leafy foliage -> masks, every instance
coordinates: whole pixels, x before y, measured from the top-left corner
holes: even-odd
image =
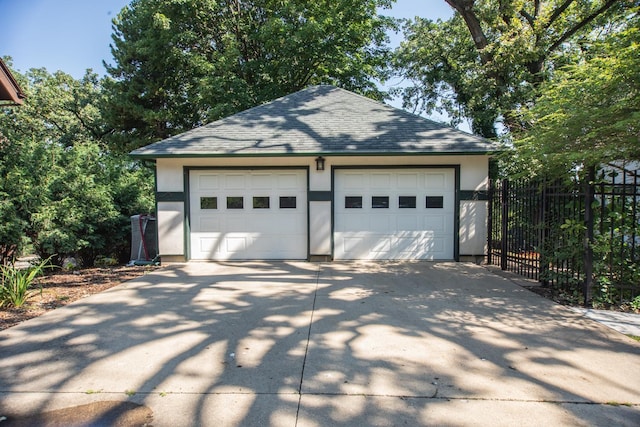
[[[406,106],[421,111],[444,110],[451,116],[454,124],[465,118],[471,119],[473,132],[486,137],[497,136],[496,125],[499,121],[509,131],[520,129],[524,125],[513,112],[534,102],[536,98],[535,88],[552,75],[554,70],[568,63],[574,63],[583,57],[583,51],[590,41],[613,29],[611,24],[624,19],[623,11],[633,6],[634,1],[602,0],[581,1],[577,0],[513,0],[496,2],[488,0],[446,0],[457,12],[454,17],[446,21],[434,21],[418,18],[405,26],[406,39],[396,53],[395,65],[399,73],[412,83],[409,87],[401,91]]]
[[[377,16],[377,7],[388,7],[391,0],[323,0],[310,2],[306,0],[249,0],[136,0],[122,10],[113,23],[113,65],[106,65],[112,79],[107,84],[109,99],[104,110],[106,119],[118,131],[113,144],[124,152],[155,140],[167,137],[301,89],[311,84],[330,83],[377,98],[382,96],[372,79],[380,74],[388,56],[385,30],[392,24],[391,20]]]
[[[57,254],[61,259],[68,255],[79,255],[89,265],[98,254],[117,256],[127,251],[129,216],[136,213],[147,212],[152,208],[152,177],[149,171],[124,156],[110,153],[105,147],[105,139],[109,132],[104,125],[98,105],[102,100],[103,89],[96,75],[88,74],[79,81],[59,71],[52,75],[42,69],[29,71],[25,76],[15,73],[28,97],[21,108],[4,108],[0,115],[1,142],[0,151],[0,191],[3,195],[0,211],[0,245],[23,245],[28,242],[44,258]]]
[[[519,134],[515,142],[518,157],[539,159],[539,173],[550,174],[569,171],[577,167],[603,164],[608,162],[640,160],[640,57],[638,53],[640,46],[640,16],[637,9],[618,32],[612,34],[592,47],[589,58],[577,64],[569,65],[556,72],[552,80],[542,86],[538,102],[524,113],[523,118],[531,124],[531,128]]]

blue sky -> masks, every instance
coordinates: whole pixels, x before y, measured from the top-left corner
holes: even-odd
[[[10,56],[13,60],[13,67],[20,72],[24,72],[31,68],[45,67],[49,72],[61,70],[77,78],[82,77],[88,67],[102,76],[105,72],[101,61],[111,62],[110,48],[112,28],[111,21],[123,7],[128,4],[130,0],[0,0],[0,27],[2,31],[0,38],[0,56]],[[442,0],[398,0],[391,11],[385,13],[396,17],[411,18],[417,15],[432,19],[452,17],[452,9]],[[395,45],[402,39],[402,35],[392,35],[392,41]]]

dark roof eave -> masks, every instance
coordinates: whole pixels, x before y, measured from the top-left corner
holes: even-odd
[[[4,96],[0,100],[5,101],[4,103],[0,104],[4,106],[19,105],[23,104],[23,101],[26,97],[9,69],[0,57],[0,96]]]
[[[286,157],[305,157],[328,156],[338,157],[351,156],[363,157],[364,156],[417,156],[476,155],[480,156],[493,155],[500,153],[503,150],[484,150],[480,151],[474,150],[461,150],[457,151],[413,151],[397,152],[379,151],[337,152],[315,152],[293,153],[188,153],[173,154],[169,153],[158,154],[148,153],[137,153],[131,152],[130,156],[137,159],[181,158],[263,158]]]

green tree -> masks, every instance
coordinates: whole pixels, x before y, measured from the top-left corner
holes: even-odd
[[[113,21],[112,50],[114,65],[105,64],[112,79],[107,86],[110,96],[105,110],[110,123],[118,132],[113,143],[123,151],[129,150],[189,129],[301,89],[311,84],[331,83],[376,98],[382,97],[372,78],[380,75],[388,57],[386,29],[392,24],[391,20],[377,15],[377,7],[388,7],[392,0],[249,0],[134,0]]]
[[[547,174],[570,170],[580,166],[597,166],[608,162],[627,161],[640,161],[640,54],[640,9],[635,10],[618,30],[590,49],[590,57],[577,64],[569,65],[556,72],[551,80],[541,86],[536,104],[524,112],[523,120],[531,125],[527,131],[518,133],[514,142],[517,156],[530,165],[536,165]]]
[[[103,96],[103,88],[96,75],[89,73],[79,81],[60,71],[50,75],[44,68],[27,72],[24,76],[14,73],[28,97],[20,108],[3,108],[0,113],[0,192],[4,194],[0,208],[0,222],[13,224],[0,229],[0,243],[16,244],[28,241],[39,254],[46,256],[53,254],[60,256],[77,255],[90,265],[98,254],[116,256],[127,250],[129,215],[136,213],[147,212],[151,209],[152,179],[149,172],[125,156],[113,154],[106,150],[105,138],[109,134],[98,107]]]
[[[504,1],[482,0],[445,0],[456,12],[453,18],[446,21],[434,21],[419,18],[407,24],[405,30],[406,39],[396,53],[395,65],[398,73],[406,78],[411,84],[401,92],[406,107],[429,112],[436,110],[445,111],[452,117],[453,125],[466,118],[471,120],[473,132],[486,137],[497,136],[496,126],[499,121],[509,132],[523,127],[515,111],[535,101],[535,88],[552,74],[554,69],[582,58],[584,46],[614,28],[614,24],[624,18],[623,12],[638,2],[627,0],[508,0]]]

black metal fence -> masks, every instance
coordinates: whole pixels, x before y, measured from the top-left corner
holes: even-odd
[[[575,295],[588,304],[607,305],[627,305],[640,309],[640,212],[638,206],[640,199],[640,177],[637,171],[628,171],[611,166],[597,173],[593,171],[581,182],[572,179],[568,182],[516,181],[501,180],[492,182],[489,193],[489,244],[488,263],[541,282],[546,285]]]

